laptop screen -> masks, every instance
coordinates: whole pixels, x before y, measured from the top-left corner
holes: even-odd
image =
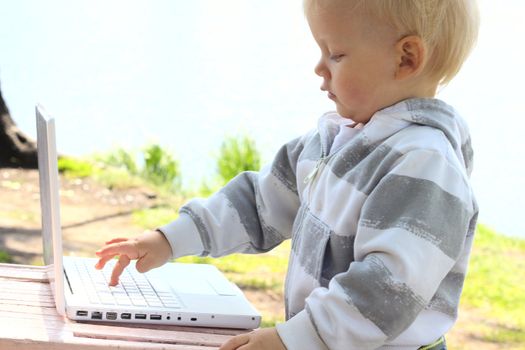
[[[42,106],[36,105],[37,140],[39,175],[40,195],[42,224],[43,252],[44,262],[47,267],[47,273],[56,304],[57,310],[62,316],[65,312],[64,289],[64,280],[62,254],[62,245],[60,219],[60,207],[58,170],[54,119],[49,116]]]

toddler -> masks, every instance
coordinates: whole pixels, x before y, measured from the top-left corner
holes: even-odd
[[[304,9],[311,31],[322,53],[314,72],[322,78],[321,88],[335,104],[337,111],[322,115],[315,130],[284,145],[271,164],[260,171],[242,173],[208,199],[195,199],[183,206],[177,220],[133,239],[113,239],[98,252],[100,269],[110,259],[119,255],[110,283],[116,284],[123,269],[133,259],[137,259],[137,269],[143,273],[172,259],[190,254],[217,257],[235,252],[252,253],[267,252],[289,238],[293,241],[285,287],[286,322],[232,338],[220,349],[288,349],[292,350],[339,349],[446,349],[443,336],[454,324],[474,233],[478,209],[469,182],[473,155],[467,126],[452,107],[434,97],[438,88],[449,82],[459,70],[474,45],[478,28],[477,6],[474,0],[305,0]]]

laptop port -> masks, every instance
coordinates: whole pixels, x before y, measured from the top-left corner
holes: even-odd
[[[197,321],[197,318],[195,317],[190,318],[191,321]]]
[[[150,319],[153,320],[161,320],[162,318],[162,316],[160,315],[150,315]]]
[[[77,316],[85,317],[88,316],[88,311],[80,310],[79,309],[76,313]]]
[[[135,314],[135,319],[146,319],[146,317],[147,319],[146,314]]]
[[[106,319],[109,320],[116,320],[117,318],[117,313],[115,312],[107,312],[106,315]]]
[[[102,312],[92,312],[91,315],[91,319],[100,319],[98,320],[102,319]]]
[[[127,320],[131,319],[131,313],[122,313],[121,315],[121,319],[129,319]]]

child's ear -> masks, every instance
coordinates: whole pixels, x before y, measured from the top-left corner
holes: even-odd
[[[424,68],[426,57],[426,53],[425,46],[421,37],[414,35],[411,35],[404,37],[398,41],[395,47],[396,51],[397,63],[396,79],[404,79],[409,77],[418,75]]]

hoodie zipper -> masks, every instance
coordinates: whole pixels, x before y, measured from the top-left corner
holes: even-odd
[[[311,182],[315,179],[318,172],[321,166],[321,165],[327,157],[325,156],[323,156],[317,160],[316,164],[313,169],[304,179],[304,184],[307,184]]]
[[[307,202],[310,203],[311,201],[311,193],[313,185],[318,177],[320,170],[326,159],[331,157],[327,154],[325,144],[324,146],[322,138],[320,143],[321,149],[321,156],[320,156],[311,172],[304,178],[304,182],[307,186]]]

